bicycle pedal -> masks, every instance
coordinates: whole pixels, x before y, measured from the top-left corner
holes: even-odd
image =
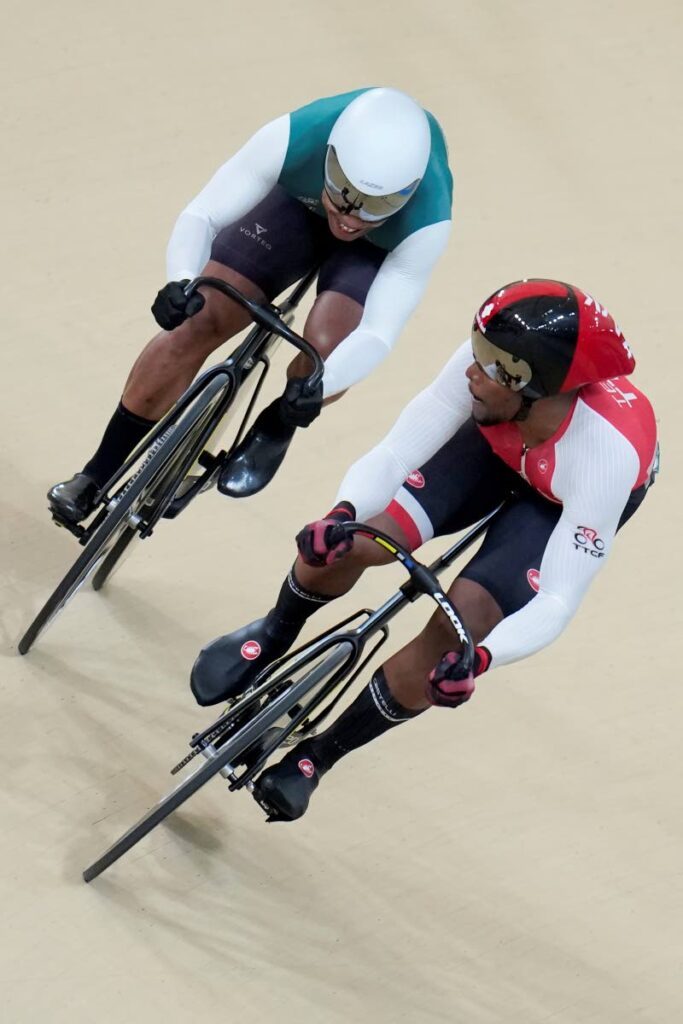
[[[288,822],[292,820],[268,802],[261,792],[258,784],[254,784],[251,793],[254,799],[266,815],[266,823],[281,822]]]
[[[86,531],[84,527],[67,519],[62,517],[51,505],[49,508],[53,522],[59,527],[67,530],[80,540],[84,535]]]
[[[270,805],[266,798],[262,794],[260,788],[256,782],[251,791],[253,797],[256,802],[261,808],[267,816],[267,822],[274,820],[279,820],[278,813],[275,808]]]
[[[197,460],[198,464],[204,469],[215,470],[221,461],[226,452],[221,452],[215,455],[203,449]]]

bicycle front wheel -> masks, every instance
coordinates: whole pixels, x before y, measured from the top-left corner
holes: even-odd
[[[185,779],[121,837],[97,860],[83,871],[84,882],[90,882],[110,866],[135,845],[181,805],[219,771],[222,766],[214,761],[205,761],[198,766],[192,774]]]
[[[135,491],[132,491],[122,497],[119,503],[95,532],[79,557],[74,563],[50,596],[20,640],[18,650],[23,655],[28,652],[37,638],[52,621],[84,582],[95,567],[117,544],[122,534],[126,531],[137,504]]]
[[[37,638],[52,621],[99,564],[103,567],[96,589],[100,588],[137,533],[146,513],[146,506],[154,507],[156,493],[163,493],[165,481],[172,477],[178,464],[189,450],[196,437],[198,422],[204,425],[220,399],[230,379],[226,374],[214,378],[176,424],[171,425],[161,438],[154,442],[140,467],[123,488],[109,503],[107,516],[89,539],[81,554],[50,596],[19,642],[18,649],[22,655],[27,653]]]
[[[352,653],[352,645],[343,639],[337,647],[327,651],[325,657],[312,666],[294,683],[290,683],[288,689],[258,710],[215,754],[210,760],[205,761],[124,834],[99,858],[83,872],[84,881],[90,882],[121,857],[164,820],[212,778],[228,766],[237,763],[242,755],[248,750],[309,693],[336,672]],[[280,680],[280,672],[273,677],[273,688],[278,687]]]
[[[131,526],[127,526],[121,533],[106,555],[93,575],[92,586],[95,591],[100,590],[124,557],[129,553],[132,542],[139,536],[138,531]]]

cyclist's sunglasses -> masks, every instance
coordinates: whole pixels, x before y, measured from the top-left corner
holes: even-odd
[[[507,352],[494,344],[486,338],[476,320],[472,329],[472,347],[475,360],[489,378],[507,387],[513,391],[521,391],[530,383],[533,375],[531,368],[526,361]]]

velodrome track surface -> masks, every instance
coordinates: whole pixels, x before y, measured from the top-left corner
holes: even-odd
[[[681,692],[679,612],[681,463],[680,331],[680,12],[678,3],[451,2],[323,5],[307,0],[255,7],[208,0],[198,8],[172,0],[103,5],[67,0],[60,5],[16,6],[3,13],[2,67],[6,152],[2,165],[2,298],[5,370],[2,409],[2,833],[0,839],[2,1017],[9,1022],[177,1022],[212,1015],[242,1023],[667,1024],[681,1018]],[[79,872],[171,785],[167,770],[208,715],[197,710],[187,688],[188,669],[202,643],[267,611],[292,558],[292,537],[301,524],[327,510],[345,467],[379,438],[408,398],[430,380],[468,330],[475,305],[499,285],[524,275],[562,277],[594,293],[616,315],[640,360],[635,379],[656,405],[663,442],[663,472],[568,631],[550,650],[480,680],[475,699],[458,714],[434,711],[350,757],[326,779],[302,822],[269,828],[253,802],[216,781],[99,881],[85,887]],[[391,84],[411,92],[438,115],[448,136],[455,177],[455,231],[425,298],[390,359],[300,438],[269,490],[242,504],[211,494],[137,550],[100,596],[85,588],[26,658],[16,655],[16,640],[78,550],[74,539],[50,524],[43,493],[83,464],[111,413],[130,364],[154,329],[148,306],[164,278],[164,248],[177,212],[259,124],[304,102],[364,84]],[[385,598],[402,578],[395,568],[375,572],[323,622]],[[421,601],[392,626],[393,649],[415,632],[430,610]],[[286,357],[281,351],[268,390],[275,395]]]

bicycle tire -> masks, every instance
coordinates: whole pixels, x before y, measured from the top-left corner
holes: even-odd
[[[160,824],[231,761],[235,761],[256,742],[314,686],[318,684],[324,674],[335,671],[348,654],[343,648],[352,646],[345,639],[335,648],[330,649],[330,655],[313,668],[286,692],[260,709],[220,750],[216,757],[204,762],[162,799],[81,874],[85,882],[90,882],[114,863]]]
[[[96,592],[100,591],[129,550],[130,545],[139,535],[139,530],[129,526],[127,530],[124,530],[93,575],[92,580],[92,587]],[[220,396],[220,389],[217,388],[210,393],[207,400],[198,408],[191,424],[185,434],[188,439],[200,432],[211,411],[211,403]],[[149,503],[150,513],[154,507],[153,501]],[[187,448],[191,447],[192,442],[188,440]],[[172,469],[168,466],[168,474],[171,475]],[[179,459],[182,455],[183,451],[177,454]],[[220,419],[225,419],[225,413]]]
[[[138,531],[129,525],[120,535],[93,575],[92,582],[92,587],[96,592],[100,591],[128,550],[130,545],[138,535]]]
[[[229,379],[228,375],[219,375],[211,381],[181,418],[165,441],[130,479],[118,496],[112,509],[85,546],[82,552],[54,590],[20,640],[18,646],[19,654],[26,654],[40,634],[52,621],[85,581],[98,563],[113,549],[119,538],[118,533],[128,527],[130,517],[145,498],[147,492],[156,483],[163,472],[167,470],[198,420],[202,417],[213,398],[222,390]]]

